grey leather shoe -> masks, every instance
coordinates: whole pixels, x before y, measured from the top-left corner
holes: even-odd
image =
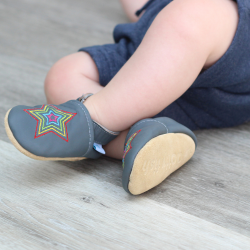
[[[91,119],[89,112],[82,102],[87,98],[79,98],[59,105],[39,105],[34,107],[22,106],[23,105],[17,106],[8,111],[5,118],[5,126],[7,134],[9,138],[16,148],[29,157],[40,160],[63,160],[72,161],[81,160],[86,158],[90,158],[94,159],[99,158],[102,154],[95,149],[95,145],[105,145],[112,140],[116,138],[119,132],[110,131]]]
[[[131,194],[137,195],[147,191],[159,184],[166,178],[190,159],[194,153],[197,145],[197,141],[193,132],[186,127],[167,117],[158,117],[160,118],[148,119],[144,119],[134,124],[130,129],[125,140],[125,147],[122,161],[123,169],[122,183],[124,190]]]

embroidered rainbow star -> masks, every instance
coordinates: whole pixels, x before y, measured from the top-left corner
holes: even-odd
[[[132,148],[131,144],[136,135],[142,130],[140,130],[138,131],[131,136],[130,137],[127,142],[125,146],[123,157],[122,162],[122,166],[124,169],[125,161],[125,157],[127,154]]]
[[[35,134],[34,138],[37,138],[44,135],[49,133],[53,133],[58,136],[64,140],[68,142],[68,139],[67,124],[76,114],[77,113],[73,113],[65,111],[64,111],[52,105],[44,105],[40,108],[28,109],[24,109],[24,111],[34,118],[37,122]]]

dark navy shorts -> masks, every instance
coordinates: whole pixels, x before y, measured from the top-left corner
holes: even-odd
[[[213,65],[209,68],[201,72],[189,89],[178,99],[154,117],[167,116],[177,121],[193,130],[208,128],[218,128],[235,126],[250,121],[250,0],[234,0],[238,3],[239,21],[235,36],[229,48],[223,56]],[[139,12],[146,8],[145,12],[137,23],[118,24],[115,28],[113,34],[115,43],[111,44],[82,48],[78,51],[84,51],[90,54],[97,66],[99,73],[99,81],[102,86],[106,86],[114,76],[127,61],[137,48],[154,19],[163,8],[173,0],[150,0]]]

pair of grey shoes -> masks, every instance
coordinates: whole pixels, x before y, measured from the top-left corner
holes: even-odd
[[[60,160],[75,161],[87,158],[98,159],[104,152],[102,146],[107,144],[118,136],[120,132],[114,132],[107,129],[91,119],[89,112],[83,103],[91,94],[87,94],[82,97],[59,105],[40,105],[33,107],[21,106],[17,106],[8,111],[5,118],[5,126],[7,134],[9,138],[16,148],[26,155],[34,159],[43,160]],[[144,119],[134,124],[130,129],[125,140],[124,153],[122,161],[123,171],[122,183],[125,190],[129,193],[135,195],[143,193],[161,183],[164,179],[190,159],[195,151],[197,143],[195,135],[186,127],[167,117],[161,117],[152,119]]]

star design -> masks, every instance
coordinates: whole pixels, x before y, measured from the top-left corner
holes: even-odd
[[[53,124],[57,125],[58,126],[60,125],[59,122],[62,117],[62,115],[56,114],[51,110],[46,114],[43,114],[43,115],[46,119],[47,123],[46,121],[46,125]]]
[[[49,119],[49,123],[52,122],[56,122],[57,124],[57,120],[59,117],[60,116],[56,116],[54,113],[50,112],[52,113],[47,116]]]
[[[77,113],[73,113],[62,110],[52,105],[44,105],[40,108],[26,109],[23,110],[27,113],[37,121],[36,129],[34,138],[37,138],[44,135],[49,133],[53,133],[64,140],[68,142],[68,139],[67,124],[76,114]]]
[[[132,148],[131,144],[133,140],[138,134],[141,130],[139,130],[136,132],[132,135],[131,135],[126,144],[125,146],[122,162],[122,166],[124,169],[125,162],[125,158],[127,154]]]

